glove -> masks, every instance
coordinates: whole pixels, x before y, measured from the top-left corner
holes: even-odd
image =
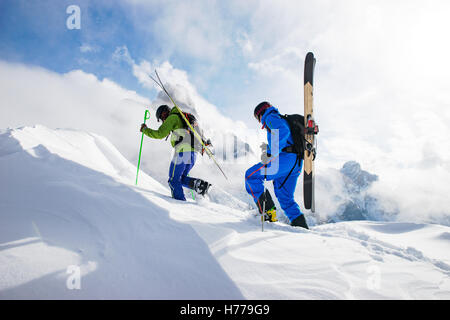
[[[268,164],[271,160],[271,155],[269,154],[266,153],[268,152],[263,152],[261,156],[261,162],[264,164]]]
[[[142,125],[141,123],[140,132],[143,132],[145,128],[146,130],[147,128],[146,124],[143,123]]]
[[[202,140],[204,145],[207,147],[209,147],[208,149],[212,147],[212,144],[210,139],[205,140],[207,141],[203,140]],[[202,148],[201,153],[202,157],[205,151],[205,147],[203,145]],[[211,150],[209,151],[213,154],[215,153]]]
[[[260,145],[261,151],[262,153],[267,152],[268,145],[267,143],[263,143]]]

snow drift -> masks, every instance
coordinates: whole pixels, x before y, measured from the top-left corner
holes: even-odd
[[[149,298],[242,298],[239,291],[211,254],[207,246],[189,225],[180,223],[169,218],[170,199],[166,188],[141,172],[139,189],[126,185],[135,178],[135,170],[106,139],[92,134],[67,130],[50,130],[41,126],[16,130],[8,130],[1,135],[1,211],[0,296],[4,298]],[[66,269],[72,265],[80,266],[82,275],[81,290],[68,290],[65,283],[67,278]]]
[[[450,298],[450,227],[437,225],[388,222],[344,222],[314,227],[310,230],[295,229],[281,222],[266,225],[265,232],[261,232],[259,219],[247,205],[216,187],[211,193],[211,200],[199,198],[183,203],[170,198],[168,188],[141,171],[138,186],[134,185],[136,168],[127,161],[108,140],[95,134],[73,130],[54,130],[41,126],[0,130],[0,299],[34,298],[39,299],[107,299],[340,299],[367,298],[446,299]],[[70,287],[72,270],[80,270],[79,289]]]

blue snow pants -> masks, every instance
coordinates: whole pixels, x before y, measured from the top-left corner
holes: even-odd
[[[193,178],[187,177],[190,171],[194,165],[196,161],[196,152],[181,152],[175,154],[171,162],[169,170],[169,178],[168,183],[171,190],[172,197],[178,200],[187,201],[184,194],[183,187],[189,188]]]
[[[267,165],[267,170],[265,170],[264,165],[261,163],[256,164],[247,170],[245,174],[247,192],[253,197],[256,204],[258,205],[258,200],[264,191],[264,180],[273,181],[275,194],[281,207],[284,211],[286,215],[291,221],[303,214],[300,209],[299,205],[294,201],[294,193],[298,179],[302,170],[303,160],[297,160],[297,155],[290,153],[280,153],[277,159],[275,159]],[[291,170],[293,170],[286,181],[285,180]],[[267,176],[265,175],[265,171],[267,171]]]

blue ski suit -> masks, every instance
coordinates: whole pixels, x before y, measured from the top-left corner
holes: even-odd
[[[247,192],[253,197],[256,204],[258,205],[258,201],[264,192],[264,180],[273,181],[275,194],[281,207],[284,211],[287,217],[292,221],[302,214],[299,206],[294,199],[294,193],[298,179],[302,171],[303,160],[298,158],[296,154],[292,153],[282,152],[283,148],[293,145],[293,139],[287,122],[281,116],[278,110],[274,107],[271,107],[266,110],[260,121],[267,130],[267,136],[268,144],[267,153],[271,155],[271,162],[265,166],[261,162],[248,169],[245,174],[246,188]]]
[[[192,146],[191,138],[187,130],[186,131],[184,122],[179,115],[180,111],[176,108],[173,108],[168,116],[158,130],[153,130],[149,128],[144,128],[143,133],[151,138],[157,139],[161,139],[165,138],[172,133],[171,139],[171,143],[175,150],[175,153],[171,162],[169,170],[169,178],[168,182],[173,198],[185,201],[185,197],[183,187],[190,188],[192,189],[192,184],[195,179],[187,176],[195,163],[198,150]]]
[[[191,184],[194,179],[187,176],[195,164],[197,155],[196,152],[191,151],[189,152],[185,152],[175,153],[170,165],[169,172],[169,178],[168,183],[170,187],[173,198],[184,201],[186,200],[184,194],[183,187],[187,188],[191,188]]]

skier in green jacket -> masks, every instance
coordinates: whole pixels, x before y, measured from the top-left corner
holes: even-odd
[[[182,116],[177,108],[170,109],[167,105],[162,105],[157,108],[156,115],[157,120],[163,122],[161,126],[156,130],[149,128],[144,124],[141,125],[140,131],[150,138],[161,139],[168,137],[171,132],[171,146],[175,149],[175,153],[171,162],[169,170],[169,178],[168,182],[173,198],[184,201],[186,200],[183,190],[184,187],[191,189],[202,195],[206,194],[210,186],[208,182],[200,179],[194,178],[188,176],[196,161],[197,153],[202,151],[202,145],[197,142]],[[189,114],[185,114],[192,125],[195,120],[193,116]],[[209,140],[204,141],[206,145],[210,144]]]

